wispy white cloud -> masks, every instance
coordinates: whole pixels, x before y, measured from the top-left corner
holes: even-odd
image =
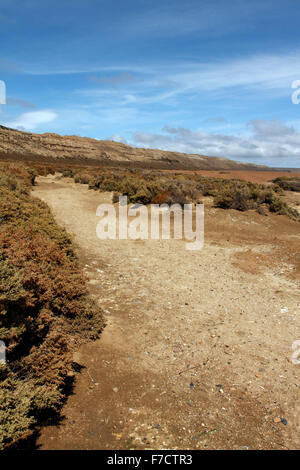
[[[22,130],[34,130],[40,126],[51,122],[57,118],[58,114],[52,110],[40,110],[38,111],[26,112],[17,117],[15,120],[5,123],[6,126]]]
[[[291,84],[295,79],[300,77],[300,51],[288,54],[276,55],[258,55],[242,58],[219,61],[212,61],[208,63],[186,63],[182,62],[174,64],[146,66],[137,73],[134,68],[127,67],[126,77],[130,77],[130,80],[118,80],[122,75],[122,68],[116,72],[116,68],[112,67],[110,79],[102,80],[98,87],[73,90],[76,94],[92,98],[107,98],[112,103],[116,100],[119,105],[127,105],[132,102],[137,105],[146,105],[157,103],[171,102],[182,97],[194,98],[209,97],[214,101],[220,97],[223,101],[230,98],[230,93],[243,95],[258,94],[265,99],[272,99],[282,96],[287,96],[291,94]],[[116,79],[120,85],[119,89],[113,89]]]
[[[183,71],[175,72],[172,75],[173,80],[178,83],[184,84],[186,90],[191,89],[213,90],[222,89],[230,87],[248,87],[270,89],[290,88],[294,77],[299,76],[300,70],[300,52],[296,52],[291,54],[277,55],[258,55],[232,60],[220,61],[204,64],[193,65]]]
[[[61,69],[28,69],[26,73],[40,75],[62,74],[73,75],[87,73],[89,81],[93,76],[93,81],[99,84],[99,87],[82,89],[81,93],[98,95],[101,91],[113,88],[117,83],[120,88],[119,94],[123,90],[132,91],[136,90],[137,94],[146,93],[154,93],[159,89],[171,90],[173,95],[185,93],[222,90],[239,87],[245,90],[260,90],[265,92],[280,91],[289,94],[292,81],[300,77],[300,51],[296,50],[293,52],[287,51],[280,54],[263,54],[205,62],[195,60],[191,62],[184,61],[170,62],[164,64],[148,62],[141,66],[128,64],[120,66],[116,65],[101,67],[95,63],[91,66],[87,65]],[[92,74],[101,73],[99,77]],[[168,98],[167,92],[164,98]]]

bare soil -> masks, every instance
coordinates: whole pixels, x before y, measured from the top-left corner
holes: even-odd
[[[195,171],[187,170],[180,170],[180,173],[197,173],[201,175],[210,177],[226,179],[239,179],[247,181],[250,181],[254,183],[265,184],[271,183],[275,178],[282,177],[300,177],[300,171],[282,171],[266,170],[262,171],[256,170],[257,171],[251,170],[199,170]],[[165,171],[173,173],[179,170],[165,170]]]
[[[205,198],[205,246],[200,252],[187,251],[182,240],[135,241],[131,240],[99,240],[96,236],[96,208],[101,202],[111,202],[111,194],[95,192],[72,181],[50,177],[39,177],[34,194],[48,203],[58,222],[74,235],[80,259],[89,279],[90,291],[104,309],[107,325],[100,339],[83,346],[73,358],[84,367],[77,376],[74,390],[63,409],[62,424],[43,427],[37,445],[42,449],[283,449],[300,448],[300,366],[292,363],[292,343],[300,337],[300,258],[299,253],[300,225],[284,216],[263,216],[251,211],[243,213],[231,210],[225,211],[213,207],[211,198]]]

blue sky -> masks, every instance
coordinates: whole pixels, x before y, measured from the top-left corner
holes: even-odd
[[[300,167],[300,105],[292,104],[292,82],[300,79],[300,43],[299,24],[300,4],[298,0],[209,0],[79,0],[0,0],[0,79],[6,83],[6,104],[0,104],[0,123],[31,132],[52,132],[116,140],[136,146],[167,149],[222,157],[282,167]]]

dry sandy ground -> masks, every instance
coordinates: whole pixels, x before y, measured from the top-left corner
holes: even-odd
[[[207,198],[205,213],[206,220],[205,247],[199,252],[186,251],[184,241],[176,240],[165,241],[99,240],[95,232],[97,222],[96,209],[99,203],[111,201],[111,194],[91,191],[84,185],[75,185],[71,180],[40,176],[34,194],[49,204],[58,222],[74,235],[81,261],[89,278],[91,291],[104,309],[107,325],[100,339],[82,347],[73,359],[84,367],[77,377],[74,390],[63,409],[62,424],[43,428],[37,443],[41,449],[275,449],[300,448],[300,367],[291,361],[292,343],[300,338],[300,294],[299,287],[300,259],[299,255],[300,225],[282,216],[271,215],[266,217],[253,212],[242,213],[215,209]]]
[[[227,179],[231,179],[235,178],[256,183],[269,183],[276,178],[281,177],[300,177],[300,171],[295,171],[291,172],[285,171],[264,171],[230,170],[225,170],[221,171],[217,170],[199,170],[195,171],[187,170],[165,170],[168,172],[174,173],[178,172],[183,173],[197,173],[206,176],[217,178]]]

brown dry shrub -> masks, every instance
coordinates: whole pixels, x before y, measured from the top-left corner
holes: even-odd
[[[274,183],[284,190],[298,192],[300,192],[300,177],[294,176],[292,175],[288,177],[279,177],[273,180],[273,184]]]
[[[74,251],[71,240],[66,231],[56,224],[48,207],[43,203],[29,194],[29,187],[33,182],[32,173],[14,166],[0,170],[0,339],[6,342],[8,364],[0,366],[0,450],[17,441],[35,426],[44,412],[58,412],[64,400],[64,385],[67,374],[71,367],[71,360],[73,347],[83,341],[97,338],[103,326],[102,310],[89,298],[85,278],[80,269]]]
[[[161,205],[162,204],[167,203],[168,200],[170,196],[170,193],[167,191],[163,191],[154,196],[153,200],[152,198],[152,203]]]

